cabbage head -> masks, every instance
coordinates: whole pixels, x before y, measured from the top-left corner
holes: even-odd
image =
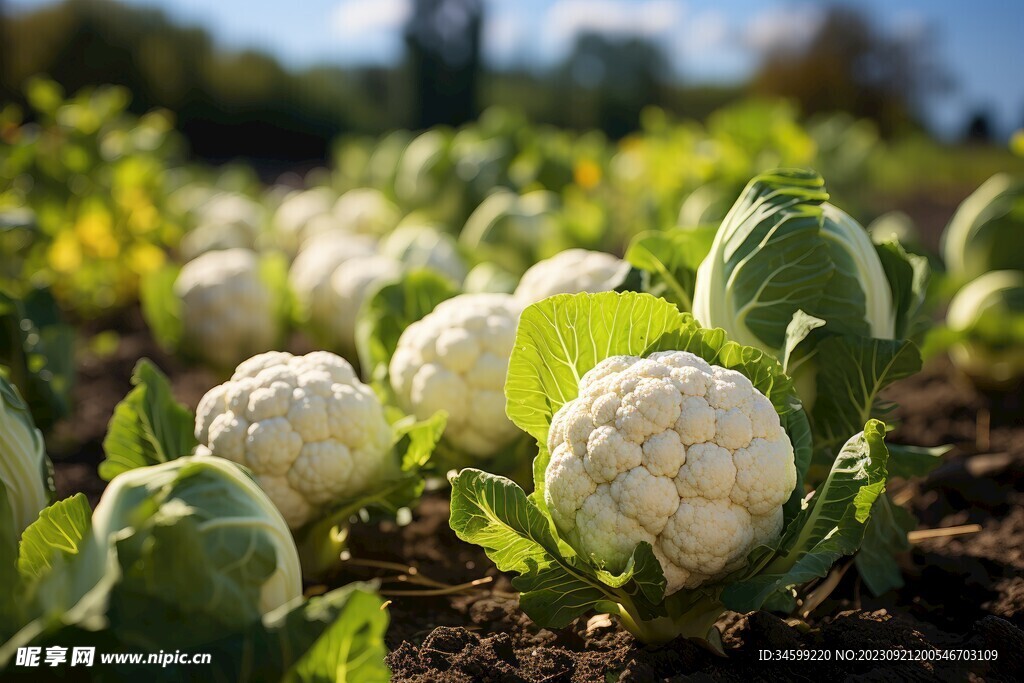
[[[875,246],[866,230],[846,213],[829,203],[822,177],[812,171],[782,169],[756,176],[747,186],[719,227],[709,252],[697,269],[692,312],[701,326],[723,328],[731,340],[760,349],[775,357],[794,379],[798,395],[810,413],[820,444],[842,445],[841,440],[869,418],[878,416],[877,395],[885,385],[919,370],[920,354],[910,340],[917,330],[928,274],[927,259],[906,253],[896,240]]]
[[[956,341],[950,349],[950,356],[955,366],[982,388],[998,390],[1012,390],[1024,381],[1024,271],[1005,270],[989,272],[972,281],[959,290],[950,302],[945,325],[954,333]]]
[[[53,491],[50,463],[46,455],[42,434],[35,426],[27,405],[18,393],[16,388],[0,374],[0,482],[6,491],[13,514],[15,533],[19,534],[38,517],[40,511],[50,503]]]
[[[1001,173],[991,177],[961,203],[944,232],[941,245],[943,260],[950,275],[959,283],[968,282],[990,271],[1009,269],[1021,270],[1024,251],[1024,178]]]
[[[124,583],[133,590],[161,600],[184,613],[203,612],[231,627],[246,624],[302,595],[301,576],[298,554],[287,523],[246,470],[222,458],[193,456],[127,471],[113,478],[92,515],[92,531],[98,559],[106,555],[104,549],[114,544]]]

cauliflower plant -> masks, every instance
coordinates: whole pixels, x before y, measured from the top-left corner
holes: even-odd
[[[360,495],[388,470],[392,433],[381,403],[370,388],[358,380],[350,363],[331,353],[318,351],[300,357],[284,352],[269,352],[252,357],[239,365],[229,381],[210,390],[199,403],[196,414],[195,434],[200,444],[196,454],[212,454],[249,467],[260,484],[293,529],[299,529],[330,503]]]
[[[184,346],[197,355],[218,366],[230,367],[242,359],[272,347],[281,332],[273,298],[260,277],[259,260],[255,253],[244,248],[206,252],[183,266],[174,284],[174,293],[182,301],[182,330]]]
[[[376,253],[376,242],[372,237],[335,230],[318,234],[307,241],[289,269],[289,282],[299,308],[300,316],[310,324],[315,334],[337,346],[345,346],[334,340],[335,335],[347,340],[353,338],[352,326],[342,326],[337,320],[338,305],[346,305],[333,289],[333,275],[345,263],[374,257]]]
[[[401,211],[381,191],[370,188],[357,188],[344,193],[334,205],[332,215],[340,227],[351,232],[378,235],[386,234],[396,226],[401,218]]]
[[[274,214],[273,223],[281,246],[291,253],[295,252],[305,239],[307,225],[316,217],[331,213],[336,197],[332,190],[322,187],[293,192],[285,197]]]
[[[513,440],[519,432],[505,414],[504,382],[513,345],[520,307],[512,296],[505,294],[462,294],[442,302],[428,315],[408,327],[402,334],[389,366],[391,384],[403,408],[424,420],[439,409],[448,412],[448,424],[444,437],[451,445],[470,456],[481,458],[492,456]]]
[[[629,264],[610,254],[582,249],[568,249],[533,265],[523,275],[515,291],[516,298],[525,306],[557,294],[569,293],[610,291],[616,287],[629,269]]]
[[[671,351],[652,354],[648,359],[615,355],[598,364],[581,378],[578,398],[564,405],[553,417],[548,444],[552,456],[545,475],[545,500],[558,529],[582,553],[599,559],[612,571],[621,572],[638,542],[650,542],[666,576],[668,594],[714,581],[744,566],[749,550],[778,536],[783,526],[783,507],[797,483],[793,447],[771,402],[741,373],[712,365],[690,352]]]
[[[400,227],[382,240],[380,247],[381,252],[400,261],[408,267],[415,268],[429,268],[446,277],[457,285],[463,282],[466,276],[466,267],[453,237],[430,225],[408,224]]]

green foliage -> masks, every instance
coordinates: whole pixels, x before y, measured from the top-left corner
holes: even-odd
[[[190,454],[197,444],[193,433],[194,419],[190,411],[174,400],[168,380],[150,360],[141,359],[132,374],[133,389],[116,407],[103,443],[106,458],[99,466],[100,476],[109,481],[119,474],[132,469],[165,462]]]
[[[653,231],[640,234],[633,238],[625,255],[625,259],[636,268],[646,272],[649,278],[645,291],[668,300],[684,311],[692,311],[697,269],[711,248],[718,227],[700,227],[691,229],[677,229],[661,232]]]
[[[33,289],[26,294],[24,299],[18,299],[0,290],[0,373],[19,389],[28,404],[37,425],[47,431],[58,420],[70,412],[71,389],[74,377],[74,329],[63,322],[55,301],[49,291],[44,289]]]
[[[399,338],[405,329],[431,312],[439,303],[456,295],[459,289],[447,278],[428,269],[415,269],[404,274],[397,282],[385,284],[364,303],[360,310],[356,330],[356,342],[363,377],[380,393],[387,394],[391,391],[388,379],[388,366],[397,346]]]

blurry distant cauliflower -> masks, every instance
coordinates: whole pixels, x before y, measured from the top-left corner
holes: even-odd
[[[299,317],[310,324],[317,335],[329,333],[336,306],[336,298],[331,289],[331,277],[341,264],[352,259],[360,259],[372,256],[376,253],[376,243],[372,237],[352,234],[342,231],[333,231],[319,234],[309,239],[292,263],[289,273],[289,283],[298,305]]]
[[[399,210],[381,191],[370,188],[357,188],[344,193],[337,201],[333,208],[332,216],[338,227],[351,232],[376,235],[386,234],[394,228],[402,217]]]
[[[516,298],[525,306],[557,294],[568,294],[584,292],[594,293],[612,290],[619,285],[629,268],[629,264],[610,254],[577,248],[563,251],[530,267],[522,277],[515,291]]]
[[[280,324],[272,295],[260,277],[258,256],[250,250],[238,248],[208,252],[185,264],[174,283],[174,291],[182,303],[183,346],[192,353],[220,367],[231,367],[240,360],[273,347],[280,333]]]
[[[180,249],[182,256],[187,262],[208,251],[235,248],[254,248],[263,220],[263,209],[255,200],[238,193],[220,193],[214,195],[194,211],[195,227],[182,238]]]
[[[291,193],[282,202],[273,217],[273,224],[280,246],[293,254],[299,247],[305,238],[308,225],[316,218],[325,214],[330,214],[335,201],[335,193],[329,189],[320,187]]]
[[[285,352],[263,353],[240,364],[229,381],[208,391],[197,407],[195,434],[201,444],[196,454],[211,454],[247,466],[293,530],[300,528],[330,503],[354,497],[366,491],[389,468],[392,431],[380,402],[371,389],[358,380],[350,364],[334,354],[321,351],[297,357]]]
[[[513,440],[519,432],[505,414],[504,383],[520,310],[514,298],[505,294],[462,294],[441,303],[428,315],[411,325],[402,333],[389,367],[392,386],[402,407],[424,420],[438,410],[446,410],[449,416],[444,438],[457,449],[480,459],[494,455]]]
[[[656,352],[646,359],[614,355],[582,376],[579,397],[565,404],[553,417],[548,442],[551,458],[545,474],[545,499],[559,531],[584,555],[601,558],[611,572],[621,572],[638,542],[650,542],[665,574],[668,593],[708,583],[744,566],[750,549],[779,535],[783,521],[783,508],[797,482],[793,447],[771,402],[738,372],[711,365],[687,351]]]
[[[446,277],[456,284],[461,284],[466,276],[466,267],[459,253],[453,237],[431,226],[423,225],[403,225],[382,240],[380,247],[381,253],[396,259],[408,268],[429,268]]]

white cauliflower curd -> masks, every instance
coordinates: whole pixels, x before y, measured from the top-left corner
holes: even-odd
[[[533,265],[524,273],[515,291],[515,296],[525,306],[558,294],[610,291],[616,287],[629,269],[629,264],[610,254],[582,249],[568,249]]]
[[[273,347],[280,332],[272,295],[259,276],[259,261],[256,254],[248,249],[237,248],[206,252],[183,266],[174,284],[174,293],[182,301],[183,345],[193,353],[220,367],[231,367],[240,360]]]
[[[196,454],[222,457],[250,468],[259,483],[293,529],[300,528],[328,504],[362,494],[390,465],[392,431],[379,400],[370,388],[358,380],[350,363],[332,353],[317,351],[300,357],[284,352],[270,352],[255,356],[240,364],[229,381],[210,390],[198,404],[195,433],[200,445]]]
[[[352,292],[346,290],[339,293],[334,287],[334,275],[346,262],[357,264],[365,259],[372,260],[374,265],[381,264],[376,255],[376,241],[367,235],[356,235],[343,231],[335,230],[318,234],[307,240],[289,270],[289,282],[302,318],[310,323],[313,332],[330,346],[349,350],[354,343],[354,323],[355,313],[348,315],[345,310],[353,308],[357,311],[361,301],[353,302],[347,298]],[[382,276],[389,277],[394,275],[394,268],[386,268]],[[357,265],[354,271],[365,272],[367,265]]]
[[[519,432],[505,414],[504,382],[521,309],[512,296],[505,294],[462,294],[440,303],[431,313],[411,325],[402,333],[389,367],[391,384],[403,408],[424,420],[443,408],[449,415],[444,437],[451,445],[471,456],[483,458],[493,455],[511,442]]]
[[[562,406],[553,419],[547,443],[552,456],[545,474],[545,499],[558,529],[580,552],[604,564],[610,571],[621,571],[638,542],[650,542],[667,578],[667,594],[713,581],[744,566],[749,550],[779,535],[783,521],[782,507],[797,484],[793,447],[771,402],[741,373],[711,365],[687,351],[656,352],[648,358],[617,356],[608,358],[586,373],[580,381],[578,398]]]

